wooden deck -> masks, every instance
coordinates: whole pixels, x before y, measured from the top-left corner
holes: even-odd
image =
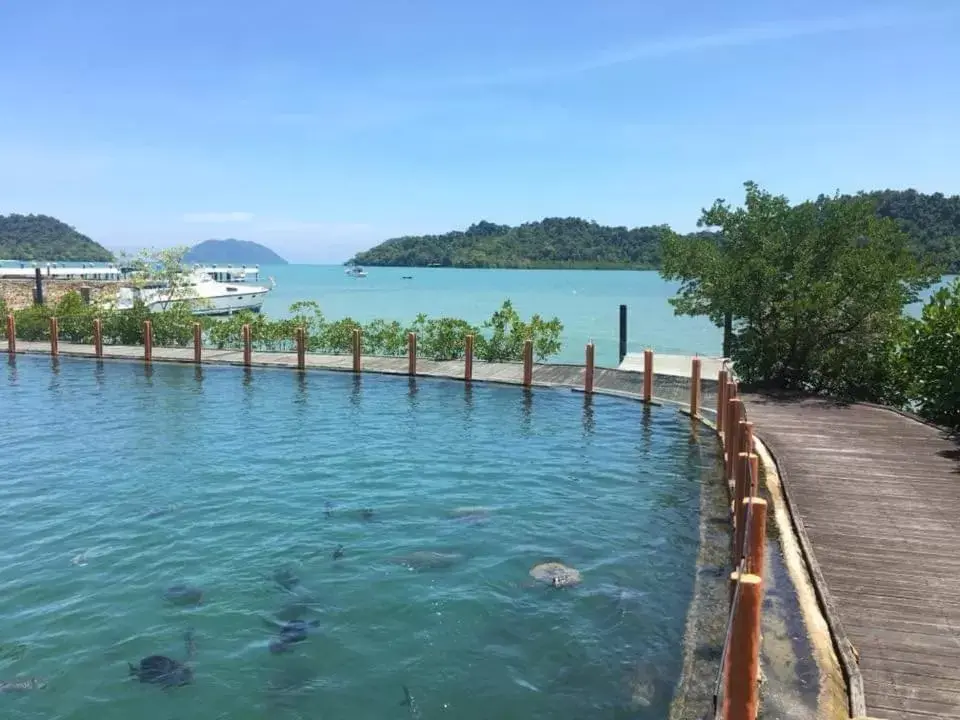
[[[534,363],[531,385],[545,387],[557,386],[582,389],[586,370],[580,365]],[[644,373],[596,367],[593,387],[600,392],[635,395],[642,392]],[[473,381],[521,385],[523,381],[523,367],[521,363],[495,363],[473,360]],[[682,403],[689,403],[690,378],[674,375],[660,375],[655,372],[654,399]],[[417,358],[417,376],[463,379],[465,369],[463,360],[439,361]],[[362,372],[408,375],[408,357],[362,356],[361,363]],[[330,355],[307,353],[305,359],[306,370],[352,371],[353,360],[351,355]],[[272,367],[296,369],[296,353],[266,352],[254,351],[250,360],[253,367]],[[203,364],[243,365],[242,350],[204,348],[202,358]],[[193,363],[193,348],[175,348],[153,347],[152,354],[153,362]],[[144,349],[140,346],[105,346],[103,352],[105,360],[144,360]],[[93,346],[59,342],[60,356],[95,358]],[[701,382],[702,407],[709,410],[716,406],[716,378],[704,377]],[[46,341],[29,341],[17,340],[17,353],[50,354],[50,343]]]
[[[755,432],[775,457],[802,542],[809,542],[818,567],[826,588],[824,604],[840,637],[840,649],[855,669],[857,653],[867,716],[890,719],[960,718],[960,446],[939,430],[893,411],[861,404],[842,406],[820,400],[790,400],[744,395],[748,419],[754,424]],[[844,634],[853,648],[842,642]]]

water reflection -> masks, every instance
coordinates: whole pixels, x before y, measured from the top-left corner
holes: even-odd
[[[419,391],[417,381],[415,377],[408,377],[408,399],[411,403],[411,407],[416,407],[417,404],[416,397]]]
[[[652,450],[653,422],[652,415],[653,406],[645,404],[642,406],[641,423],[641,448],[645,454],[650,454]]]
[[[531,388],[523,388],[522,393],[521,416],[521,430],[526,434],[530,434],[532,423],[533,399],[533,392]]]
[[[194,378],[197,388],[198,392],[202,392],[202,385],[204,378],[204,374],[202,366],[198,365],[194,365]]]
[[[147,385],[152,386],[153,382],[154,369],[152,363],[143,363],[142,365],[138,363],[142,368],[143,375],[147,382]]]
[[[104,362],[99,359],[94,362],[94,377],[98,390],[103,390],[105,379],[105,373]]]
[[[299,370],[295,372],[295,379],[296,385],[294,399],[294,404],[299,408],[304,408],[308,405],[309,396],[307,379],[307,375],[305,371]]]
[[[358,373],[352,374],[352,387],[350,395],[350,402],[353,407],[359,408],[361,404],[362,391],[362,375]]]
[[[584,438],[588,438],[594,434],[596,425],[595,420],[595,413],[593,395],[585,392],[584,397],[582,419],[583,434]]]

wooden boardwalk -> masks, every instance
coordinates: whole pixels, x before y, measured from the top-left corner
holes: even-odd
[[[890,719],[960,718],[960,446],[937,429],[890,410],[859,404],[843,406],[820,400],[787,400],[744,394],[747,416],[775,458],[802,540],[805,534],[826,585],[825,603],[835,629],[840,631],[840,649],[855,670],[858,656],[867,716]]]
[[[583,388],[586,369],[581,365],[534,363],[532,375],[532,386]],[[642,393],[643,373],[596,367],[594,385],[597,391],[635,396]],[[515,362],[502,363],[473,360],[473,381],[521,385],[523,381],[523,365]],[[689,403],[690,377],[654,374],[654,399],[683,403]],[[417,376],[463,379],[465,366],[463,360],[440,361],[417,358]],[[361,363],[362,372],[408,375],[408,357],[362,356]],[[307,353],[305,357],[306,370],[352,371],[353,360],[351,355],[331,355]],[[295,353],[253,351],[250,365],[258,367],[296,368],[297,358]],[[243,365],[242,350],[204,348],[202,358],[203,364]],[[193,348],[168,348],[155,346],[152,350],[153,362],[193,363]],[[144,360],[143,346],[105,346],[103,350],[104,360]],[[59,342],[60,356],[95,358],[94,346]],[[716,406],[716,378],[705,377],[701,382],[702,407],[709,409]],[[29,341],[17,340],[17,353],[50,355],[50,343],[46,341]]]

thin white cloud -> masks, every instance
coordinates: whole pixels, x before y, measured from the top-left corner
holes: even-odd
[[[185,213],[182,218],[184,222],[191,223],[247,223],[252,221],[254,217],[254,213],[244,212],[200,212],[196,213]]]
[[[775,41],[856,31],[879,29],[946,20],[957,17],[957,10],[952,9],[946,12],[927,14],[880,13],[846,17],[756,25],[751,27],[729,29],[709,34],[647,39],[635,44],[605,51],[595,56],[568,63],[560,63],[547,66],[509,69],[499,73],[455,78],[449,82],[453,85],[485,85],[522,84],[610,68],[643,60],[690,54],[724,48],[747,47]]]

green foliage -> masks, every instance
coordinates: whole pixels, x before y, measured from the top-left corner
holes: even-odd
[[[605,268],[612,267],[655,268],[659,263],[660,242],[666,227],[643,227],[633,229],[603,226],[593,222],[572,218],[548,218],[514,227],[481,221],[464,231],[455,231],[441,235],[413,236],[392,239],[354,257],[350,262],[362,265],[420,267],[434,264],[449,267],[499,268]]]
[[[105,248],[79,232],[74,228],[52,217],[44,215],[28,215],[12,214],[5,216],[0,215],[0,259],[55,262],[65,261],[86,262],[110,262],[114,260],[113,254]]]
[[[417,352],[419,356],[436,360],[461,359],[465,353],[465,337],[471,333],[475,338],[475,354],[478,359],[492,361],[521,361],[524,339],[532,339],[536,358],[543,361],[561,350],[560,336],[564,325],[556,317],[548,321],[535,314],[528,322],[521,319],[509,299],[480,328],[458,318],[430,318],[421,313],[409,327],[395,321],[376,319],[364,325],[350,317],[328,322],[316,302],[298,302],[290,307],[291,318],[272,321],[263,316],[244,313],[209,323],[208,340],[218,348],[237,348],[241,346],[243,324],[250,323],[254,348],[262,350],[287,350],[291,348],[296,327],[305,327],[308,351],[331,354],[349,354],[352,350],[353,330],[361,329],[364,355],[401,356],[407,353],[408,333],[417,333]]]
[[[509,300],[480,328],[456,318],[429,318],[421,313],[409,327],[395,321],[376,319],[364,325],[350,317],[328,322],[316,302],[295,302],[290,308],[291,317],[272,321],[266,315],[242,312],[224,319],[202,318],[193,315],[187,302],[175,302],[163,311],[151,311],[141,302],[124,311],[84,304],[78,292],[70,292],[54,305],[31,306],[14,312],[18,338],[28,341],[47,341],[50,336],[50,317],[57,317],[61,342],[92,344],[94,319],[102,320],[104,345],[143,345],[143,321],[151,320],[155,346],[182,347],[192,345],[195,322],[201,322],[205,344],[221,349],[239,349],[242,345],[242,327],[249,323],[253,349],[263,351],[293,351],[296,328],[305,328],[308,350],[315,353],[346,354],[352,351],[353,329],[362,330],[363,352],[368,355],[401,356],[407,353],[408,333],[416,332],[418,356],[438,360],[458,359],[464,356],[466,335],[474,334],[476,358],[492,361],[521,361],[524,339],[532,339],[536,358],[543,361],[561,350],[560,336],[563,326],[557,318],[547,321],[535,314],[528,322],[521,319]]]
[[[956,280],[951,286],[939,289],[925,305],[920,318],[909,320],[902,355],[902,366],[908,369],[909,395],[919,413],[934,422],[954,428],[960,428],[960,280]]]
[[[556,318],[546,322],[538,315],[534,315],[529,323],[523,321],[508,299],[503,305],[483,326],[489,333],[478,337],[476,352],[478,358],[490,361],[505,359],[522,359],[523,344],[526,339],[532,339],[535,358],[543,360],[559,352],[561,347],[559,338],[563,328],[562,323]]]
[[[924,194],[912,189],[902,191],[886,190],[861,194],[876,204],[878,216],[894,219],[900,228],[910,236],[910,246],[915,256],[938,264],[945,273],[960,273],[960,195],[946,196],[940,193]]]
[[[728,312],[733,318],[732,356],[737,373],[746,384],[771,388],[800,389],[884,401],[902,400],[899,371],[892,360],[903,329],[902,308],[935,278],[918,264],[908,248],[909,239],[891,219],[878,217],[869,198],[824,198],[792,207],[784,196],[774,196],[747,182],[745,207],[733,209],[720,199],[702,215],[699,225],[722,229],[718,238],[669,237],[664,246],[663,277],[682,281],[678,296],[671,300],[677,314],[705,315],[719,326]]]

